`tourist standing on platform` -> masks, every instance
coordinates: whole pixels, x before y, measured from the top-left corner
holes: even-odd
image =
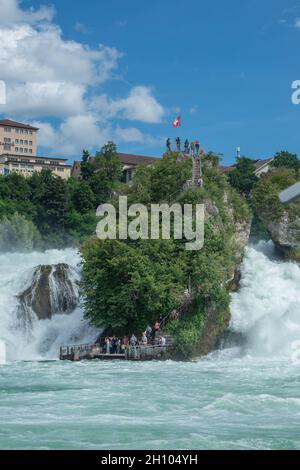
[[[145,345],[146,345],[148,344],[148,340],[146,335],[146,331],[144,332],[143,333],[142,340],[142,344]]]
[[[181,141],[179,137],[177,137],[176,140],[176,147],[178,152],[180,152],[181,146]]]
[[[152,333],[152,329],[150,325],[147,325],[146,332],[147,341],[150,342],[151,340]]]
[[[171,152],[171,141],[169,137],[166,142],[167,151],[170,152]]]
[[[133,351],[133,355],[135,359],[136,357],[136,353],[137,339],[133,333],[130,339],[130,343],[131,349]]]
[[[195,143],[195,151],[197,156],[199,156],[200,148],[200,142],[197,140]]]
[[[110,349],[111,343],[110,345],[110,340],[108,337],[105,339],[106,349],[106,354],[110,354]]]
[[[160,328],[160,323],[158,322],[156,322],[154,326],[154,341],[157,342],[158,340],[158,336]]]
[[[191,152],[192,156],[195,156],[195,143],[196,142],[192,141],[191,146]]]
[[[184,153],[189,154],[190,152],[190,145],[188,139],[186,139],[184,143]]]
[[[117,339],[116,344],[116,352],[114,353],[119,354],[121,353],[121,347],[122,343],[120,339]]]

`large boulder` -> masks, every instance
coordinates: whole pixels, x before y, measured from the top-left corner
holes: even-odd
[[[300,241],[300,217],[291,218],[290,214],[286,210],[282,215],[279,220],[270,220],[266,222],[267,229],[270,234],[273,241],[279,250],[280,250],[286,254],[288,254],[294,250],[299,247]]]
[[[30,286],[17,296],[20,302],[19,311],[19,316],[23,315],[28,317],[28,312],[34,312],[39,319],[50,319],[55,314],[66,314],[72,312],[78,304],[79,300],[79,288],[71,268],[65,264],[59,264],[55,265],[41,265],[35,268]]]

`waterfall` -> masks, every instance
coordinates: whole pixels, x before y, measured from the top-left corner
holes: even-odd
[[[7,361],[20,360],[53,359],[58,357],[59,348],[62,344],[71,343],[93,342],[97,335],[97,331],[84,320],[82,308],[78,305],[78,281],[80,277],[80,255],[74,248],[65,250],[50,250],[45,252],[19,253],[10,253],[0,254],[0,332],[1,344],[6,344]],[[35,299],[36,289],[40,289],[44,293],[48,290],[49,303],[40,301]],[[48,283],[39,285],[43,275],[42,271],[45,266],[49,267]],[[34,310],[37,302],[43,316],[40,320]],[[69,312],[63,315],[62,312]]]
[[[242,276],[240,290],[232,295],[231,311],[232,315],[230,330],[242,334],[244,340],[243,345],[239,348],[240,352],[253,356],[270,357],[288,357],[294,362],[300,362],[300,267],[296,263],[279,260],[276,256],[273,243],[260,241],[258,244],[248,247],[242,268]]]

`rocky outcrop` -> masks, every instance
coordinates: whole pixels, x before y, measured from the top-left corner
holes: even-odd
[[[226,262],[227,271],[226,274],[227,278],[221,287],[228,292],[235,290],[239,287],[241,265],[243,260],[245,249],[248,243],[250,235],[252,218],[249,213],[244,220],[236,217],[234,209],[230,203],[227,193],[225,193],[223,201],[227,220],[228,237],[229,249],[232,254],[231,263],[224,257],[224,263]],[[203,313],[203,318],[198,337],[194,343],[193,351],[189,357],[206,355],[213,350],[223,337],[229,326],[231,316],[229,306],[224,303],[215,301],[209,296],[204,298],[200,309]],[[208,198],[204,200],[205,210],[205,220],[212,219],[212,225],[217,232],[224,234],[224,220],[220,216],[220,210],[212,200]],[[189,298],[189,302],[183,303],[187,308],[175,310],[175,319],[186,316],[192,311],[197,309],[194,301],[197,301],[197,292],[192,291]],[[181,350],[175,349],[175,358],[183,359],[185,352]],[[193,334],[187,336],[189,341],[193,341]]]
[[[205,307],[204,321],[200,338],[198,345],[197,352],[200,356],[207,355],[217,344],[223,336],[226,330],[228,329],[231,317],[229,309],[221,309],[213,302],[209,301]],[[248,243],[251,229],[251,220],[235,223],[235,231],[232,238],[234,249],[234,264],[232,270],[228,275],[227,286],[228,290],[233,291],[238,290],[241,274],[241,265],[243,260],[245,249]]]
[[[77,306],[79,299],[79,291],[77,282],[74,278],[74,274],[68,265],[64,264],[56,265],[41,265],[35,268],[30,285],[25,291],[18,295],[19,301],[19,317],[32,317],[32,312],[40,319],[49,319],[55,314],[66,314],[72,312]]]
[[[229,274],[227,282],[229,287],[232,291],[238,289],[241,273],[240,275],[240,270],[244,255],[245,249],[248,243],[250,235],[251,229],[252,219],[251,215],[248,219],[242,220],[236,220],[233,207],[230,205],[228,195],[226,191],[224,194],[224,203],[226,207],[227,214],[234,229],[232,237],[233,252],[234,258],[234,262],[232,270]]]
[[[277,248],[285,254],[288,255],[300,245],[300,217],[295,217],[291,218],[290,214],[285,210],[279,220],[269,220],[266,224],[267,229],[273,241]]]

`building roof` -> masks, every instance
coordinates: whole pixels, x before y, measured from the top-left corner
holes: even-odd
[[[20,128],[32,130],[39,130],[39,128],[26,124],[17,122],[12,120],[6,119],[2,120],[0,120],[0,126],[8,126]]]
[[[270,163],[274,160],[274,157],[266,159],[261,159],[253,160],[254,165],[257,172],[258,171],[262,169],[262,168]],[[235,169],[235,165],[230,166],[226,166],[220,165],[220,167],[219,167],[222,172],[227,172],[231,171]]]
[[[254,164],[255,166],[257,171],[259,170],[266,165],[270,163],[274,160],[274,157],[266,159],[259,159],[255,161],[254,160]]]
[[[124,164],[136,166],[141,165],[147,165],[153,163],[154,163],[159,160],[158,159],[157,157],[152,157],[140,155],[136,155],[124,153],[118,153],[121,162]]]
[[[117,154],[121,162],[125,165],[137,166],[142,165],[147,165],[155,162],[158,161],[158,157],[153,157],[133,154],[121,153],[118,152]],[[93,161],[95,157],[90,157],[90,160]],[[73,162],[78,164],[78,161]]]
[[[235,166],[228,166],[220,165],[219,167],[222,172],[227,172],[231,171],[235,169]]]
[[[17,155],[19,154],[2,153],[1,155],[0,153],[0,157],[8,157],[16,159],[20,159],[24,158],[29,159],[34,159],[49,160],[62,161],[66,162],[68,160],[67,158],[55,157],[51,157],[43,156],[28,154],[23,154]]]

